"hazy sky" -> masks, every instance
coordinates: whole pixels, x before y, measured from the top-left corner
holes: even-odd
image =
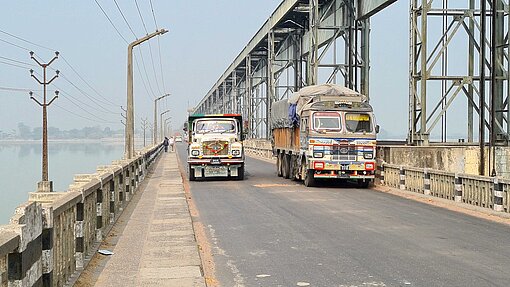
[[[34,51],[41,61],[49,61],[55,54],[43,46],[59,51],[62,57],[56,60],[50,67],[61,71],[61,76],[49,86],[48,99],[56,88],[61,91],[60,97],[49,107],[49,125],[65,129],[99,125],[103,127],[122,128],[119,105],[126,106],[126,71],[127,45],[108,21],[95,0],[81,1],[28,1],[2,1],[2,16],[0,20],[0,130],[7,131],[16,128],[18,122],[23,122],[33,127],[41,125],[41,108],[29,98],[27,90],[33,90],[37,96],[42,96],[41,87],[30,75],[29,70],[34,69],[36,75],[41,76],[43,70],[30,59],[29,50]],[[134,68],[136,126],[139,127],[140,119],[147,117],[152,124],[154,98],[169,92],[173,95],[162,103],[160,111],[170,108],[174,126],[181,126],[184,121],[188,104],[193,106],[201,100],[224,71],[280,3],[282,0],[226,0],[204,1],[152,0],[158,27],[168,29],[169,33],[163,35],[150,41],[151,51],[147,42],[141,45],[134,54],[140,66]],[[371,74],[371,97],[381,127],[404,135],[407,130],[408,80],[408,1],[398,1],[372,19]],[[135,37],[112,0],[97,0],[124,38],[130,43]],[[136,36],[141,37],[146,34],[134,1],[116,0]],[[156,30],[149,0],[137,0],[143,20],[149,33]],[[43,47],[36,46],[12,37],[3,32],[20,37]],[[54,76],[54,71],[48,68],[48,77]],[[5,88],[22,89],[17,91]]]

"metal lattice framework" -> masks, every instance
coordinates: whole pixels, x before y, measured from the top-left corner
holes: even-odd
[[[476,0],[455,1],[441,0],[410,0],[410,77],[409,122],[408,143],[420,145],[427,145],[432,134],[440,134],[442,141],[452,140],[448,124],[453,121],[463,123],[462,116],[466,116],[467,142],[473,142],[475,138],[475,116],[478,116],[478,139],[482,148],[488,134],[490,146],[500,143],[508,144],[510,131],[508,101],[510,86],[508,75],[509,68],[508,49],[509,32],[510,23],[508,19],[509,9],[507,3],[501,0],[484,1]]]
[[[270,134],[268,123],[268,116],[273,102],[287,97],[293,92],[306,85],[321,83],[339,83],[368,95],[368,42],[369,20],[356,21],[356,0],[285,0],[280,5],[201,101],[193,111],[199,113],[241,113],[245,120],[245,125],[249,138],[268,138]]]

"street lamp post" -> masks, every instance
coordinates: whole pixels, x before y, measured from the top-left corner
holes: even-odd
[[[168,125],[167,122],[167,121],[171,120],[172,118],[173,117],[170,117],[166,118],[164,122],[165,126],[166,133],[167,135],[171,135],[167,125]],[[170,123],[172,121],[168,122]]]
[[[132,55],[132,51],[134,47],[158,35],[161,35],[169,31],[168,30],[162,29],[149,34],[142,38],[136,40],[128,45],[128,56],[127,79],[127,110],[126,115],[127,117],[126,122],[125,145],[125,159],[131,159],[134,155],[134,114],[133,91],[133,74]]]
[[[158,140],[157,139],[157,102],[162,99],[168,96],[170,96],[170,94],[166,94],[162,96],[155,99],[154,102],[154,128],[153,135],[154,133],[153,140],[153,144],[156,145]]]
[[[160,135],[162,139],[163,137],[163,115],[171,111],[169,109],[165,111],[160,114],[160,124],[161,122]]]

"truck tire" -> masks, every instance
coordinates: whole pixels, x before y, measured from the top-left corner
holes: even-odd
[[[358,179],[358,180],[357,184],[359,188],[368,188],[370,184],[371,181],[370,180],[366,180]]]
[[[312,187],[316,186],[316,181],[314,177],[314,170],[312,169],[308,169],[305,174],[304,181],[304,185],[307,187]]]
[[[195,174],[195,170],[190,166],[188,170],[189,176],[189,181],[195,181],[196,179]]]
[[[277,156],[277,160],[276,164],[277,174],[278,177],[282,177],[283,176],[282,171],[282,155],[280,152]]]
[[[236,178],[236,180],[244,180],[244,164],[242,165],[238,168],[238,174]]]
[[[290,177],[290,171],[291,173],[290,166],[290,155],[285,155],[284,153],[283,158],[283,165],[282,169],[283,169],[282,173],[284,178],[287,179],[291,178]]]

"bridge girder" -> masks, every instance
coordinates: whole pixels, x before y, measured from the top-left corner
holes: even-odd
[[[268,120],[272,103],[281,99],[290,97],[291,93],[306,85],[328,82],[333,83],[338,82],[368,95],[368,81],[362,82],[368,78],[368,39],[369,20],[357,21],[355,15],[357,1],[351,0],[285,0],[280,5],[202,100],[195,108],[195,112],[210,113],[241,113],[245,119],[245,125],[249,138],[270,138],[270,129]]]

